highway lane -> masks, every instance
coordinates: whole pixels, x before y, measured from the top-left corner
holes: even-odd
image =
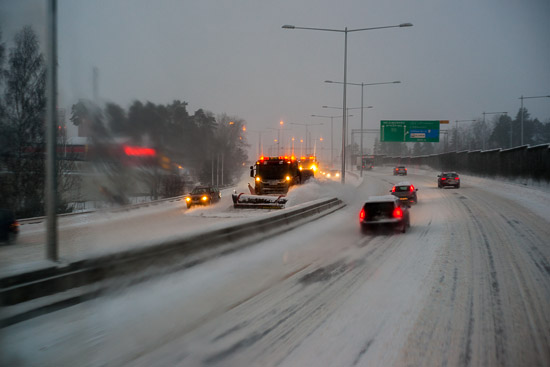
[[[358,190],[348,187],[341,193],[348,206],[343,210],[244,250],[217,259],[168,277],[123,290],[116,290],[109,296],[5,328],[9,362],[18,361],[27,366],[38,360],[49,365],[89,365],[234,366],[251,365],[274,366],[317,365],[339,366],[480,365],[487,366],[550,365],[550,255],[548,217],[544,217],[493,189],[463,179],[461,189],[437,189],[434,173],[410,169],[408,177],[393,177],[388,169],[378,168],[368,173]],[[370,195],[387,193],[393,183],[409,179],[418,189],[419,204],[411,209],[411,229],[405,234],[360,234],[357,216],[362,200]]]

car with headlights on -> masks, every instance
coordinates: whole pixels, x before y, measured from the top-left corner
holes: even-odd
[[[341,179],[340,178],[340,171],[336,170],[329,170],[326,174],[325,176],[330,179],[337,180]]]
[[[396,197],[402,202],[408,205],[412,204],[412,203],[416,204],[418,201],[417,197],[417,193],[418,189],[413,186],[410,182],[406,181],[402,181],[394,185],[390,191],[391,194]]]
[[[217,187],[209,186],[196,186],[185,198],[187,208],[198,205],[209,205],[218,202],[221,198],[221,194]]]
[[[407,168],[404,166],[396,166],[393,171],[393,175],[407,175]]]
[[[437,176],[438,178],[438,188],[442,189],[441,188],[449,186],[457,188],[457,189],[460,188],[460,179],[459,175],[455,172],[443,172]]]
[[[398,198],[392,195],[387,195],[383,196],[372,196],[367,199],[362,208],[359,215],[361,229],[363,233],[367,233],[370,230],[381,228],[388,228],[405,233],[410,226],[410,216],[408,207],[402,204]]]

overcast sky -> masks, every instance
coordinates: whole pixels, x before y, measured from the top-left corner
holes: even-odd
[[[340,1],[288,0],[273,1],[241,0],[230,1],[216,0],[127,0],[58,0],[59,16],[59,83],[61,104],[68,109],[78,98],[92,98],[92,67],[99,68],[99,92],[101,100],[116,102],[127,108],[134,99],[166,104],[175,99],[188,101],[190,114],[201,107],[216,114],[225,113],[246,119],[248,130],[276,129],[282,119],[291,130],[287,136],[304,137],[305,128],[288,123],[326,123],[310,130],[323,136],[328,147],[330,139],[330,119],[314,118],[309,115],[341,115],[341,110],[320,108],[325,105],[342,107],[342,85],[326,84],[324,80],[343,81],[344,33],[281,29],[283,24],[317,28],[350,29],[413,23],[413,27],[363,31],[348,34],[348,82],[373,83],[400,80],[401,84],[365,87],[365,104],[375,107],[366,111],[365,128],[378,128],[381,119],[454,120],[482,118],[482,112],[506,111],[515,116],[520,105],[519,96],[550,95],[550,0],[417,0]],[[3,41],[10,47],[15,30],[31,23],[43,38],[45,0],[0,0],[0,22],[3,32]],[[550,98],[525,100],[525,106],[533,116],[545,122],[550,119]],[[359,107],[361,87],[348,86],[348,107]],[[341,138],[341,119],[334,119],[334,143],[336,148]],[[350,128],[360,128],[359,109],[350,120]],[[253,147],[257,146],[257,134],[249,132],[249,140]],[[277,132],[264,133],[264,140],[273,140]],[[373,136],[368,136],[365,146],[372,144]]]

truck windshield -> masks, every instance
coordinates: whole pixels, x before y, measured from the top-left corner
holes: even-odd
[[[257,168],[257,175],[265,179],[283,179],[289,170],[288,164],[280,164],[276,164],[258,165]]]

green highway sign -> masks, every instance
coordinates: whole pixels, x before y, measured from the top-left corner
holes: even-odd
[[[382,120],[380,130],[380,142],[439,142],[440,120],[429,121],[393,120]]]

